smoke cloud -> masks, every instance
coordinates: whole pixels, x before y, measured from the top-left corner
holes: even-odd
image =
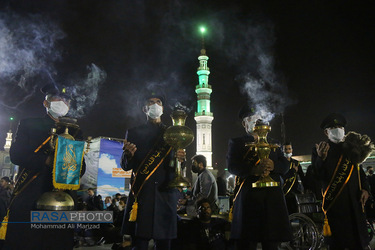
[[[266,121],[269,122],[275,115],[283,112],[287,105],[289,105],[291,101],[289,100],[287,87],[280,81],[280,77],[276,73],[274,67],[274,59],[272,53],[273,46],[275,39],[272,24],[267,23],[263,24],[258,24],[248,27],[246,34],[246,38],[251,42],[247,48],[252,51],[252,60],[255,66],[256,71],[242,76],[243,83],[242,90],[249,98],[253,106],[255,105],[256,112]]]
[[[92,64],[86,68],[90,71],[85,79],[78,80],[74,80],[72,86],[67,88],[67,92],[72,96],[73,104],[69,112],[70,116],[77,118],[83,117],[92,107],[95,103],[97,99],[99,90],[101,85],[105,82],[107,76],[106,72],[94,64]]]
[[[259,14],[255,13],[247,19],[241,21],[235,18],[236,14],[227,12],[219,14],[217,21],[222,20],[225,24],[225,29],[215,29],[216,36],[222,45],[221,49],[224,51],[230,65],[235,65],[237,72],[236,80],[240,83],[241,92],[248,97],[249,105],[256,109],[256,113],[260,115],[262,119],[268,122],[272,120],[276,114],[283,113],[286,107],[294,102],[289,96],[287,85],[282,80],[282,74],[275,69],[273,53],[275,40],[274,27],[271,21]],[[215,25],[220,28],[223,25]]]
[[[57,49],[57,42],[66,36],[53,21],[39,15],[35,15],[21,16],[11,12],[0,12],[0,82],[2,105],[14,109],[30,98],[40,86],[34,82],[37,76],[53,83],[53,79],[51,76],[56,74],[54,63],[61,59],[61,50]]]
[[[61,30],[58,24],[51,19],[38,15],[21,16],[11,12],[0,13],[0,71],[1,105],[9,109],[16,109],[23,103],[31,98],[38,92],[40,88],[47,84],[53,84],[56,88],[60,89],[65,86],[73,101],[69,115],[73,117],[79,118],[85,115],[96,102],[101,84],[106,80],[106,72],[94,64],[87,67],[88,73],[84,79],[73,79],[68,73],[62,77],[58,75],[59,71],[55,66],[56,62],[62,61],[62,53],[63,49],[59,45],[59,41],[66,37],[65,33]],[[71,74],[77,74],[77,72],[71,72]]]

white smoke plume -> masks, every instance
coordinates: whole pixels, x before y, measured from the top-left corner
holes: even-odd
[[[245,31],[245,37],[248,42],[245,47],[246,47],[248,57],[245,57],[245,62],[243,70],[246,72],[246,65],[251,65],[248,72],[241,75],[241,79],[243,83],[241,91],[247,95],[251,104],[255,109],[256,113],[260,115],[264,121],[269,122],[273,119],[276,114],[280,114],[284,112],[285,108],[293,102],[289,97],[287,86],[282,81],[280,76],[276,71],[274,66],[273,47],[275,39],[272,24],[266,22],[264,23],[251,24]]]
[[[52,80],[50,76],[55,74],[54,63],[61,59],[61,52],[56,45],[58,41],[64,38],[65,34],[61,30],[56,23],[49,19],[39,15],[34,15],[22,16],[9,12],[0,12],[0,82],[2,105],[11,108],[15,109],[21,104],[32,96],[39,87],[32,81],[34,77],[39,76]],[[11,97],[13,100],[6,100]]]
[[[106,72],[94,64],[92,64],[86,68],[90,71],[89,72],[86,78],[78,80],[73,81],[72,87],[67,87],[67,93],[71,96],[74,103],[69,112],[70,116],[77,118],[83,117],[92,107],[95,103],[97,99],[99,90],[101,85],[105,82],[107,76]]]

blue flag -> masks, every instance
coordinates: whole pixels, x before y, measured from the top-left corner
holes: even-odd
[[[54,162],[53,169],[53,184],[55,188],[60,189],[64,189],[75,190],[79,189],[80,185],[80,175],[82,166],[84,151],[85,141],[75,141],[67,139],[59,135],[56,141]]]

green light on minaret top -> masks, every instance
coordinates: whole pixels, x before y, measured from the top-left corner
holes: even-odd
[[[200,29],[200,32],[202,36],[201,40],[202,44],[201,55],[205,55],[206,54],[204,42],[204,35],[206,32],[206,28],[203,26],[202,26],[198,29]]]

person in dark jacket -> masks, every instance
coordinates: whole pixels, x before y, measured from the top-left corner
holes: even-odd
[[[196,210],[195,205],[196,201],[206,197],[210,202],[211,210],[213,214],[218,214],[219,210],[218,203],[218,189],[216,181],[214,176],[206,167],[206,157],[203,155],[196,155],[191,158],[192,164],[191,168],[193,172],[198,174],[197,178],[193,186],[191,194],[186,201],[188,215],[195,215],[195,210],[192,214],[191,210],[193,209]]]
[[[88,211],[100,211],[104,210],[104,206],[103,201],[101,195],[95,195],[95,192],[93,188],[89,188],[87,192],[88,193],[87,208]]]
[[[257,242],[261,242],[263,249],[278,249],[277,247],[279,242],[290,241],[292,237],[288,214],[282,189],[282,176],[288,171],[288,167],[286,159],[278,147],[275,152],[271,151],[269,158],[260,161],[256,152],[245,145],[256,141],[257,136],[254,132],[254,126],[260,117],[246,104],[240,111],[239,115],[243,122],[242,123],[248,134],[242,137],[231,139],[229,141],[227,157],[227,164],[229,172],[240,177],[240,184],[236,195],[234,199],[233,210],[233,218],[231,230],[231,237],[235,242],[237,249],[257,249]],[[257,188],[253,188],[252,184],[256,182],[262,174],[268,174],[274,181],[279,182],[279,186]]]
[[[65,127],[58,126],[57,123],[62,117],[66,115],[69,109],[70,100],[66,94],[51,86],[47,86],[41,90],[47,95],[42,105],[46,106],[47,116],[40,118],[33,118],[21,120],[18,127],[15,139],[10,149],[10,156],[12,163],[19,165],[19,172],[17,181],[14,190],[9,209],[9,221],[5,241],[4,249],[72,249],[74,245],[74,233],[73,229],[33,229],[30,224],[30,212],[36,210],[36,202],[41,195],[46,192],[52,191],[53,187],[52,182],[52,175],[53,153],[48,143],[43,144],[50,135],[51,128],[56,128],[57,135],[65,132]],[[82,139],[82,131],[77,127],[73,127],[69,129],[69,134],[78,139]],[[81,176],[85,173],[85,165],[82,165]],[[69,193],[75,198],[73,191]]]
[[[345,135],[346,119],[340,114],[332,113],[322,121],[321,126],[328,140],[315,145],[312,154],[312,166],[315,170],[316,176],[323,184],[323,204],[322,208],[326,215],[326,223],[325,228],[329,227],[332,235],[330,245],[330,249],[366,249],[370,240],[368,236],[364,206],[369,196],[369,186],[364,171],[359,165],[366,157],[366,152],[371,152],[372,145],[368,137],[351,132]],[[326,230],[326,236],[330,236],[329,230]]]
[[[177,189],[168,187],[168,183],[173,180],[175,174],[174,167],[170,167],[170,163],[174,158],[175,154],[169,145],[166,144],[163,138],[166,127],[161,120],[161,116],[163,112],[164,97],[158,93],[152,92],[144,98],[143,112],[147,115],[147,123],[127,131],[124,146],[124,150],[121,161],[122,168],[127,171],[132,169],[132,176],[131,181],[132,187],[127,201],[123,225],[123,232],[132,237],[134,249],[147,249],[150,239],[154,240],[156,249],[161,249],[165,250],[170,249],[171,239],[177,238],[177,201],[178,193]],[[186,154],[184,150],[178,150],[176,156],[180,162],[184,161]]]
[[[201,198],[195,203],[196,209],[196,214],[198,215],[191,220],[181,220],[179,226],[179,237],[175,249],[190,250],[223,250],[228,249],[228,244],[227,240],[225,236],[226,232],[230,230],[230,223],[223,219],[219,218],[212,218],[212,210],[210,205],[210,201],[206,198]]]
[[[287,173],[283,176],[284,180],[283,190],[285,195],[286,200],[289,214],[296,213],[298,209],[297,208],[296,198],[295,195],[304,193],[304,184],[305,176],[303,172],[302,168],[298,161],[292,158],[293,151],[292,142],[288,142],[283,144],[283,149],[284,155],[288,161],[289,165],[289,169]]]

